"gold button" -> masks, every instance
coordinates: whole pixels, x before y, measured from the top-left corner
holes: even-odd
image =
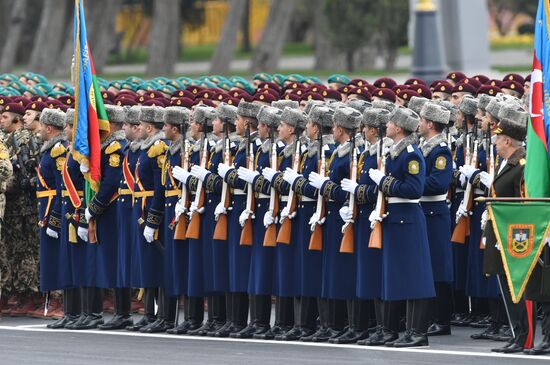
[[[405,222],[402,220],[399,222],[402,224]]]

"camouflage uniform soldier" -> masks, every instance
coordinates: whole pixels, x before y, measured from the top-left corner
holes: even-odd
[[[5,145],[0,141],[0,241],[2,234],[2,225],[5,207],[6,203],[5,192],[8,180],[10,179],[13,173],[13,169],[9,157],[8,151]],[[0,257],[0,269],[3,268],[2,264],[5,262],[4,257]],[[3,255],[3,251],[4,250],[0,251],[0,255]],[[0,279],[3,273],[0,270]]]

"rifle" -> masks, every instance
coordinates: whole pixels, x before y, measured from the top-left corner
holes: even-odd
[[[281,217],[281,225],[277,237],[277,242],[284,244],[290,244],[291,238],[291,220],[296,214],[296,196],[294,190],[290,186],[286,207],[288,211],[288,217]],[[295,141],[292,143],[295,143],[295,151],[293,159],[292,168],[297,173],[299,167],[300,159],[301,146],[300,141],[300,136],[301,132],[299,128],[295,126]]]
[[[192,214],[187,231],[186,238],[199,239],[200,235],[201,219],[201,210],[203,210],[204,203],[205,199],[205,193],[203,187],[203,182],[198,181],[197,188],[195,194],[194,204],[197,208]],[[200,156],[200,166],[205,168],[208,156],[208,141],[206,132],[206,128],[203,133],[202,146],[202,150]]]
[[[487,158],[486,156],[487,162],[487,167],[488,173],[491,178],[491,181],[493,181],[495,176],[495,161],[494,150],[491,141],[490,127],[488,124],[486,132],[486,134]],[[492,186],[488,186],[487,189],[488,195],[491,195],[491,192]]]
[[[321,227],[325,220],[325,213],[323,196],[320,191],[317,198],[316,211],[316,215],[319,219],[312,228],[312,233],[310,237],[309,250],[321,251],[323,243],[322,227]],[[318,139],[318,172],[321,176],[325,177],[326,163],[326,158],[323,152],[322,133],[321,128],[319,128]]]
[[[21,178],[20,186],[24,193],[25,198],[28,205],[30,205],[32,200],[31,193],[31,178],[29,174],[28,167],[30,163],[30,153],[29,148],[26,144],[20,145],[15,135],[15,131],[12,135],[13,142],[13,146],[17,160],[16,163],[16,167],[19,169]]]
[[[342,228],[342,232],[343,234],[341,242],[340,251],[342,253],[354,253],[354,231],[353,226],[355,215],[355,198],[353,193],[350,193],[349,198],[348,206],[352,214],[351,220],[345,222]],[[353,132],[350,137],[351,156],[350,163],[350,178],[353,182],[357,180],[357,156],[355,142],[355,132]]]
[[[187,126],[184,120],[180,126],[180,132],[182,140],[181,149],[181,160],[182,167],[185,171],[189,171],[189,160],[188,151],[189,153],[188,141],[186,137],[186,132]],[[184,211],[184,213],[176,216],[171,224],[173,227],[174,222],[177,222],[175,227],[174,236],[174,240],[183,240],[186,238],[187,230],[187,216]],[[188,195],[187,188],[185,184],[180,182],[181,192],[181,201],[186,211],[188,207]]]
[[[478,146],[476,122],[474,125],[472,131],[472,136],[466,138],[467,145],[466,146],[466,159],[464,163],[476,167],[477,163]],[[458,220],[452,235],[451,241],[457,243],[465,243],[466,238],[469,234],[470,220],[470,216],[461,216]],[[470,211],[473,199],[473,188],[471,182],[468,180],[464,195],[464,196],[459,208],[468,212]],[[471,144],[470,138],[474,138],[472,151],[470,150]]]
[[[252,184],[247,184],[247,199],[245,208],[248,215],[248,217],[246,220],[241,233],[240,245],[245,246],[251,246],[253,243],[253,227],[252,220],[254,216],[253,211],[254,200],[253,199],[254,195]],[[249,127],[247,127],[246,132],[247,143],[246,152],[247,155],[246,160],[247,169],[254,170],[254,158],[253,143],[251,139]]]
[[[164,255],[165,249],[163,244],[156,238],[150,243],[156,247],[162,255]],[[142,234],[144,230],[146,225],[145,221],[141,216],[138,220],[138,225],[141,230]],[[156,237],[156,232],[155,235]]]
[[[227,213],[219,215],[215,218],[217,222],[215,228],[213,238],[217,240],[221,240],[223,241],[227,240],[228,224],[227,217]],[[229,165],[231,162],[231,155],[230,146],[229,131],[228,122],[224,122],[224,148],[223,152],[224,156],[224,164]],[[226,213],[229,208],[230,203],[229,186],[224,180],[222,186],[221,202],[223,202]]]
[[[368,248],[382,249],[382,226],[381,221],[375,221],[370,235]],[[378,168],[385,174],[386,164],[386,159],[384,155],[384,138],[383,127],[379,125],[378,131],[379,139],[377,151]],[[379,188],[378,192],[375,210],[378,217],[383,218],[385,214],[385,198],[383,193]]]
[[[266,227],[264,238],[263,246],[270,247],[275,247],[277,243],[277,236],[276,225],[274,221],[273,223]],[[279,209],[277,192],[273,186],[271,186],[270,191],[270,196],[269,211],[274,219],[277,215]],[[277,151],[277,147],[274,138],[274,133],[271,127],[270,132],[271,147],[271,151],[270,168],[277,170],[278,166],[277,165],[278,160]]]

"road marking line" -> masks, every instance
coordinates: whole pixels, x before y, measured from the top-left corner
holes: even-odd
[[[439,350],[428,347],[408,348],[393,348],[389,347],[367,346],[351,345],[353,344],[344,345],[324,343],[310,343],[290,341],[261,340],[249,339],[216,338],[210,337],[198,337],[181,335],[159,334],[147,334],[123,331],[84,330],[84,331],[61,329],[54,330],[46,328],[46,325],[23,325],[21,326],[0,326],[0,330],[8,330],[38,332],[85,334],[107,335],[154,338],[197,341],[237,342],[244,343],[250,343],[271,344],[289,346],[303,346],[333,348],[346,348],[358,350],[366,350],[394,352],[419,353],[429,354],[450,355],[496,358],[513,358],[529,360],[550,360],[550,356],[535,356],[519,354],[504,354],[488,352],[463,351],[449,350]]]

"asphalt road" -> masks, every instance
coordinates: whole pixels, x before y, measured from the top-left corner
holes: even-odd
[[[468,336],[478,330],[467,328],[453,328],[453,335],[435,338],[431,338],[429,347],[414,349],[368,348],[354,345],[340,345],[291,343],[272,341],[220,339],[202,338],[161,334],[149,335],[132,333],[124,331],[89,331],[49,330],[45,328],[46,321],[23,318],[1,318],[0,323],[0,364],[53,364],[57,365],[112,364],[173,364],[177,363],[194,364],[259,364],[263,365],[276,364],[355,364],[359,363],[378,364],[473,364],[548,364],[550,357],[537,357],[522,355],[503,355],[489,352],[492,347],[501,347],[503,343],[470,340]]]

